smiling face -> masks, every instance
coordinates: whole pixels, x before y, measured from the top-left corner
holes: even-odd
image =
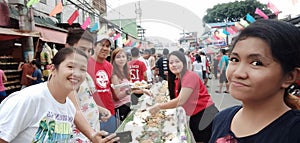
[[[179,77],[179,76],[183,69],[183,63],[178,57],[174,55],[170,55],[169,60],[169,65],[170,71],[178,77]]]
[[[244,40],[238,41],[230,55],[230,61],[226,73],[230,86],[229,90],[232,96],[237,99],[243,101],[250,101],[248,100],[257,101],[261,101],[265,99],[279,95],[283,95],[284,90],[283,85],[284,78],[281,66],[278,62],[276,62],[272,56],[269,45],[261,39],[252,37],[249,37]]]
[[[108,40],[105,40],[102,42],[97,43],[94,50],[95,50],[94,57],[97,61],[101,61],[106,59],[108,56],[110,52],[110,48],[111,44]]]
[[[124,67],[124,66],[127,62],[127,57],[124,51],[121,51],[117,53],[115,57],[115,61],[114,61],[116,64],[120,69]]]
[[[55,83],[59,84],[55,87],[61,87],[59,88],[64,89],[70,91],[78,89],[80,85],[84,80],[86,76],[87,66],[87,59],[83,56],[77,53],[73,53],[71,54],[66,56],[65,60],[55,69],[52,71],[53,79],[53,80],[60,81]]]

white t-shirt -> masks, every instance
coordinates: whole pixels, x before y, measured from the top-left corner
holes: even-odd
[[[200,55],[201,59],[201,62],[204,63],[203,70],[204,71],[206,71],[207,70],[206,65],[206,60],[207,60],[206,56],[202,55]]]
[[[202,62],[198,63],[199,62],[195,61],[193,63],[194,68],[193,71],[200,72],[202,72],[202,70],[204,66],[204,64]]]
[[[150,64],[148,59],[144,59],[142,56],[139,58],[137,59],[145,63],[147,69],[146,74],[147,74],[147,78],[148,82],[151,82],[152,80],[152,74]]]
[[[74,120],[76,110],[74,106],[71,101],[67,97],[66,103],[62,104],[56,101],[51,94],[47,86],[47,82],[46,82],[30,86],[20,91],[14,93],[9,96],[1,103],[0,108],[0,138],[8,142],[13,143],[45,142],[69,142],[72,134],[72,128]]]

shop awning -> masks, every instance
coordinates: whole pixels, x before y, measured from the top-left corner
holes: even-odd
[[[23,31],[18,29],[6,28],[1,28],[0,26],[0,40],[5,41],[3,40],[8,40],[15,39],[23,37],[39,37],[39,32],[33,31]]]
[[[67,33],[51,29],[47,28],[46,28],[39,26],[36,25],[35,27],[35,31],[37,31],[41,33],[40,39],[44,41],[49,42],[61,44],[65,44],[66,43]]]

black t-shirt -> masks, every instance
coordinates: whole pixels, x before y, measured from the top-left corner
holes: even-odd
[[[164,71],[168,71],[168,61],[166,57],[161,57],[161,59],[160,57],[156,63],[156,68],[160,69],[159,70],[159,76],[163,78],[165,81],[166,79],[166,75],[164,75]]]
[[[208,143],[214,143],[218,142],[235,143],[300,143],[300,110],[292,110],[288,111],[281,116],[273,122],[257,133],[249,136],[237,138],[234,134],[230,129],[231,122],[234,116],[241,108],[241,106],[235,106],[230,108],[229,108],[222,111],[217,114],[213,123],[212,137]]]

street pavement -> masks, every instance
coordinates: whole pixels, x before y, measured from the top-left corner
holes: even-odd
[[[211,79],[210,78],[207,84],[209,87],[207,88],[216,106],[220,111],[228,107],[230,107],[236,105],[241,105],[241,102],[233,98],[230,94],[231,93],[214,93],[216,92],[214,91],[219,89],[218,85],[219,80],[214,78]],[[225,86],[221,89],[224,91],[226,89]]]

